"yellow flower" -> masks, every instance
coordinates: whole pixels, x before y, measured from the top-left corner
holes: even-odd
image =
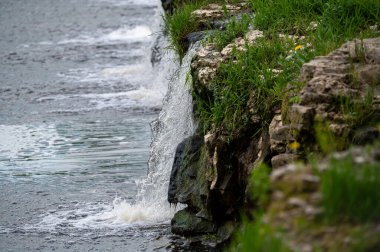
[[[292,150],[296,150],[300,148],[300,143],[296,141],[295,141],[291,143],[290,142],[289,146]]]
[[[298,45],[295,47],[295,51],[297,51],[301,49],[302,47],[302,45]]]

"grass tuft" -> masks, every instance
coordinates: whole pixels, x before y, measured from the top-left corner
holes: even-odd
[[[214,43],[219,50],[221,50],[228,44],[238,37],[244,36],[247,32],[252,24],[253,20],[251,15],[247,14],[243,14],[239,20],[234,17],[229,21],[225,29],[226,30],[218,31],[214,34],[213,35],[208,42],[210,42]]]
[[[198,29],[199,23],[192,17],[191,13],[202,6],[202,2],[197,1],[186,4],[180,6],[183,6],[179,8],[172,14],[168,14],[163,17],[165,25],[165,30],[169,35],[171,42],[171,47],[177,54],[182,59],[187,50],[187,46],[185,40],[186,36],[190,33],[195,31]]]
[[[330,169],[325,172],[322,176],[322,187],[324,214],[327,220],[337,222],[342,221],[366,222],[371,221],[380,220],[380,163],[359,165],[353,163],[353,156],[341,160],[332,160],[330,164]]]

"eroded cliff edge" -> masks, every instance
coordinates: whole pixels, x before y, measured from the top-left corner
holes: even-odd
[[[172,221],[172,232],[185,235],[215,234],[220,241],[228,240],[241,221],[242,212],[255,221],[264,220],[265,225],[286,229],[287,245],[291,250],[312,251],[319,247],[329,251],[335,248],[353,249],[353,232],[359,230],[368,242],[367,250],[379,247],[375,238],[380,234],[378,217],[362,225],[345,219],[332,225],[328,224],[303,230],[297,223],[304,219],[308,224],[318,220],[324,213],[321,179],[324,170],[328,170],[332,160],[350,159],[350,165],[356,167],[369,163],[373,169],[380,169],[379,123],[380,119],[380,37],[351,40],[324,56],[316,56],[306,36],[293,31],[287,33],[262,31],[249,26],[246,32],[234,34],[225,45],[219,41],[207,40],[207,36],[217,28],[229,33],[229,23],[244,18],[240,15],[253,15],[246,2],[232,5],[209,4],[191,13],[200,31],[189,33],[185,38],[185,46],[199,39],[206,38],[192,61],[191,68],[195,116],[200,125],[195,135],[183,141],[177,148],[171,176],[168,197],[169,202],[187,204],[186,208],[176,213]],[[268,177],[252,176],[255,170],[261,169],[264,163],[272,173]],[[288,72],[292,64],[300,66],[295,76]],[[315,30],[319,23],[309,22],[306,29]],[[269,179],[268,186],[261,186],[259,182]],[[257,64],[254,70],[250,70],[247,64]],[[261,213],[259,218],[252,213],[259,209]],[[318,160],[319,165],[313,165],[311,160]],[[231,98],[227,96],[236,93],[241,94]],[[285,49],[276,51],[276,45]],[[374,34],[378,33],[377,27],[373,27]],[[279,83],[284,83],[279,91]]]

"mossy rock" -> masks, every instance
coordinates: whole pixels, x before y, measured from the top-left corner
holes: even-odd
[[[185,209],[178,211],[174,216],[171,222],[172,228],[172,232],[177,234],[184,235],[196,235],[208,233],[215,233],[217,228],[215,224],[205,219],[197,217],[195,213],[191,212],[189,208],[185,208]]]

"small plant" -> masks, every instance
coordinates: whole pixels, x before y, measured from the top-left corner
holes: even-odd
[[[350,156],[341,160],[331,160],[330,167],[322,176],[322,188],[324,212],[326,219],[333,222],[344,221],[364,222],[380,220],[380,164],[376,163],[373,164],[367,163],[359,165],[354,163],[353,160],[356,157]]]

